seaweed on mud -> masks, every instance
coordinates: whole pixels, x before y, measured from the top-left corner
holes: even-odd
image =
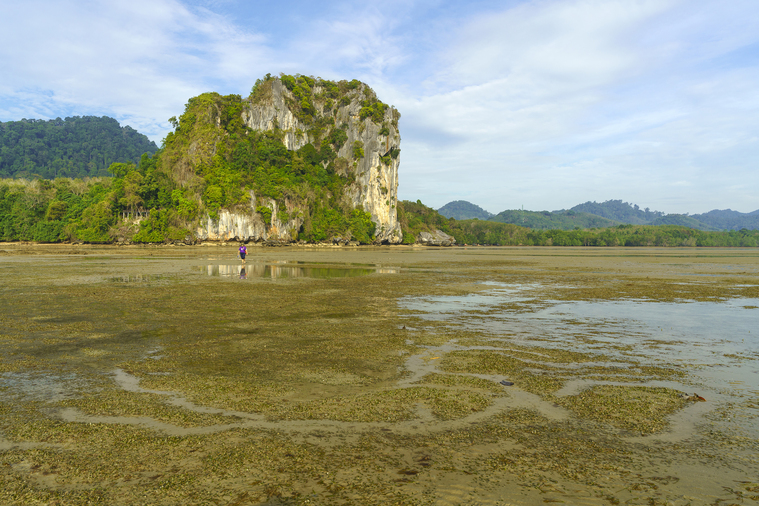
[[[497,282],[530,285],[528,301],[473,313],[479,319],[503,310],[516,315],[548,300],[642,300],[675,301],[758,297],[756,252],[732,251],[532,249],[355,249],[348,251],[288,248],[254,250],[252,259],[402,266],[398,273],[334,279],[220,279],[199,274],[190,268],[210,254],[224,256],[225,247],[185,248],[108,248],[66,245],[47,247],[4,245],[4,272],[14,272],[13,287],[1,286],[0,375],[76,375],[84,384],[63,383],[70,390],[65,398],[22,395],[4,384],[0,401],[0,504],[330,504],[358,505],[496,502],[504,497],[524,497],[524,502],[675,503],[691,492],[685,472],[717,473],[731,488],[704,488],[712,501],[754,500],[756,436],[741,431],[735,417],[756,416],[756,399],[712,409],[687,437],[654,442],[630,435],[663,435],[685,402],[674,389],[641,385],[652,380],[688,383],[692,369],[655,361],[628,344],[605,338],[603,325],[575,325],[567,342],[550,341],[551,336],[518,334],[509,328],[498,336],[467,328],[466,317],[455,325],[431,321],[398,309],[401,297],[481,294]],[[191,405],[246,413],[245,426],[172,436],[156,426],[115,423],[120,417],[150,419],[183,428],[203,429],[227,423],[235,416],[194,411]],[[139,379],[139,391],[120,391],[111,374],[117,367]],[[572,380],[591,381],[593,385],[573,395],[556,395]],[[60,413],[75,407],[84,421],[64,421]],[[421,370],[409,370],[409,359],[428,356]],[[505,377],[515,384],[505,388],[497,382]],[[139,276],[140,282],[112,282]],[[99,260],[84,263],[84,253]]]
[[[687,402],[681,396],[681,392],[669,388],[655,387],[605,385],[596,385],[575,395],[554,398],[556,403],[570,410],[580,417],[606,423],[637,434],[645,435],[661,431],[668,426],[668,417],[685,406]]]
[[[347,397],[343,396],[310,402],[291,404],[271,415],[276,419],[299,419],[314,420],[323,419],[356,422],[398,422],[415,418],[415,405],[424,404],[438,419],[447,420],[459,418],[484,409],[491,404],[490,395],[464,390],[453,391],[428,387],[410,387],[412,388],[395,389]]]
[[[496,375],[507,377],[519,384],[521,388],[529,392],[540,394],[547,394],[557,391],[563,386],[564,380],[551,373],[541,364],[529,363],[501,352],[476,350],[474,351],[455,351],[448,354],[442,359],[441,368],[444,372]],[[541,370],[534,372],[530,371],[531,368]]]

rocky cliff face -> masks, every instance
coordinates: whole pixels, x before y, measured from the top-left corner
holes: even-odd
[[[256,198],[254,193],[250,192],[251,209],[247,212],[234,212],[223,209],[219,211],[217,220],[207,215],[195,232],[196,238],[205,241],[246,241],[281,242],[288,243],[294,240],[294,231],[298,231],[304,220],[299,216],[283,222],[279,218],[279,204],[274,199]],[[255,211],[257,203],[272,210],[272,216],[268,223],[264,221],[261,215]]]
[[[368,112],[366,104],[376,100],[374,92],[363,83],[354,82],[354,87],[338,99],[317,82],[312,91],[312,102],[308,104],[306,115],[299,106],[299,97],[290,90],[281,79],[273,78],[261,84],[262,89],[247,101],[242,112],[242,119],[249,128],[260,131],[279,129],[283,134],[283,141],[288,150],[296,150],[310,143],[318,148],[324,140],[325,126],[343,129],[346,138],[337,152],[337,170],[354,178],[347,191],[352,206],[370,213],[376,228],[376,241],[384,243],[401,243],[402,235],[396,212],[400,145],[400,136],[397,126],[399,113],[390,106],[379,115],[376,108]],[[295,220],[290,223],[271,224],[281,240],[285,240],[292,235],[292,228],[302,225]],[[225,230],[222,234],[245,237],[243,224]],[[251,204],[255,209],[256,203],[254,198]]]
[[[293,238],[292,231],[297,230],[303,223],[303,219],[299,217],[283,222],[278,219],[279,206],[276,200],[270,199],[257,199],[254,193],[250,191],[251,212],[234,212],[224,209],[220,210],[217,219],[213,219],[208,215],[195,232],[195,236],[202,241],[262,241],[291,242]],[[257,203],[273,210],[271,220],[266,224],[260,214],[254,211]]]

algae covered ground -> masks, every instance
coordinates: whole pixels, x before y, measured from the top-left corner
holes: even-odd
[[[387,505],[628,504],[750,504],[759,500],[759,330],[751,331],[759,313],[759,251],[753,249],[411,248],[251,248],[243,273],[234,244],[190,247],[112,247],[0,244],[0,504]]]

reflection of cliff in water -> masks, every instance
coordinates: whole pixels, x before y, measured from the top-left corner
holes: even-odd
[[[241,279],[254,278],[318,278],[323,279],[330,278],[363,276],[376,273],[389,274],[397,273],[400,269],[387,267],[377,268],[313,267],[269,264],[248,264],[244,266],[239,264],[209,264],[205,268],[201,267],[209,276],[232,277],[237,277]]]

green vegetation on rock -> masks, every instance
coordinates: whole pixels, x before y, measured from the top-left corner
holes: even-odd
[[[372,119],[389,107],[378,100],[370,88],[355,80],[336,83],[305,76],[282,76],[281,80],[298,100],[292,104],[292,112],[310,124],[309,138],[317,140],[294,151],[288,150],[283,141],[284,133],[281,129],[254,131],[243,122],[243,110],[258,101],[265,100],[275,78],[269,75],[255,84],[250,97],[205,93],[189,100],[183,114],[169,120],[174,128],[155,155],[143,154],[137,163],[112,163],[109,169],[114,178],[75,180],[58,178],[53,181],[0,181],[0,239],[9,240],[109,242],[115,241],[156,242],[193,240],[192,231],[207,218],[218,219],[222,210],[259,215],[266,228],[295,223],[294,239],[316,242],[337,238],[371,244],[374,240],[375,226],[369,213],[355,208],[346,188],[356,181],[348,160],[336,155],[348,139],[344,125],[336,126],[330,116],[315,115],[315,107],[323,102],[342,103],[347,94],[361,88],[362,107],[367,108]],[[354,158],[364,157],[363,144],[356,140],[353,146]],[[279,224],[272,222],[274,206]]]

